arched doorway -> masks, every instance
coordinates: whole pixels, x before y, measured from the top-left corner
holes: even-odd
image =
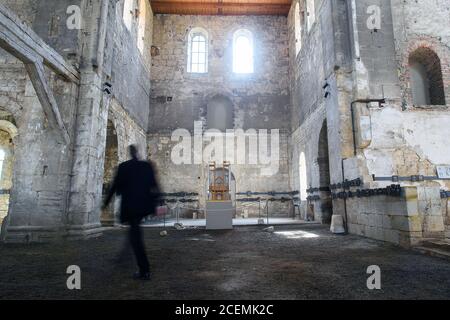
[[[438,56],[434,51],[428,48],[422,47],[416,50],[409,55],[410,79],[412,92],[413,105],[445,105],[446,103],[443,77],[440,58]]]
[[[118,163],[118,141],[116,131],[113,122],[108,119],[107,128],[106,143],[105,152],[103,184],[103,188],[102,193],[104,198],[106,197],[109,190],[115,174]],[[115,201],[111,201],[108,207],[103,210],[101,214],[101,222],[103,226],[113,226],[116,220],[115,217]]]
[[[328,141],[327,121],[324,120],[319,136],[318,155],[317,161],[319,169],[320,195],[321,202],[320,206],[322,217],[322,222],[327,224],[331,223],[332,211],[332,203],[331,192],[329,188],[330,184],[329,154]]]
[[[301,217],[305,220],[312,219],[314,219],[313,214],[312,217],[308,217],[308,196],[307,191],[308,187],[307,174],[307,170],[305,153],[301,151],[299,158],[299,198],[300,200],[299,205],[300,213]]]
[[[0,109],[0,226],[6,221],[9,213],[10,203],[10,196],[13,185],[13,171],[15,159],[14,152],[14,138],[17,136],[18,132],[13,115],[9,112],[1,108]]]

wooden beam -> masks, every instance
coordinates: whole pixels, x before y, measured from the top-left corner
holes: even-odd
[[[51,64],[45,59],[49,59],[48,55],[44,56],[40,55],[41,50],[35,50],[26,43],[21,34],[17,34],[11,29],[6,27],[2,20],[2,12],[0,12],[0,46],[8,52],[24,63],[24,64],[42,107],[51,128],[61,133],[61,135],[57,135],[58,139],[63,143],[70,144],[70,138],[67,130],[64,124],[56,101],[52,93],[45,77],[44,64],[46,60],[48,65],[53,65],[53,71],[58,66],[55,64]],[[65,73],[68,80],[72,79],[79,81],[75,74],[69,75],[63,70],[58,74]],[[55,51],[56,57],[59,57]],[[50,53],[52,57],[54,53]]]
[[[73,66],[66,62],[62,56],[49,46],[29,27],[24,23],[10,10],[2,4],[0,4],[0,30],[4,31],[8,31],[16,37],[22,43],[22,47],[28,47],[27,51],[34,52],[35,56],[41,56],[44,64],[63,77],[68,81],[79,83],[79,73]]]
[[[26,70],[27,70],[34,88],[36,92],[38,98],[41,104],[45,115],[49,122],[51,127],[55,129],[59,129],[62,134],[63,142],[70,145],[70,138],[67,130],[62,120],[57,103],[50,89],[46,80],[45,75],[44,68],[42,63],[36,62],[38,63],[25,63]],[[62,136],[56,135],[60,138]]]
[[[245,3],[215,2],[204,2],[194,1],[190,2],[174,1],[169,2],[160,0],[151,1],[152,8],[155,14],[214,14],[218,14],[221,12],[225,15],[235,15],[239,14],[244,15],[256,14],[257,15],[288,15],[291,6],[290,4],[266,3]]]

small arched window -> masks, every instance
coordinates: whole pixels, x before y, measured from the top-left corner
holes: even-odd
[[[298,54],[300,50],[302,45],[301,40],[302,42],[301,35],[302,30],[301,27],[300,9],[300,5],[298,1],[295,6],[294,18],[295,36],[296,54]]]
[[[409,67],[413,105],[446,105],[445,96],[445,92],[440,59],[435,52],[428,48],[422,47],[412,53],[409,58]]]
[[[299,164],[299,169],[300,189],[300,200],[302,201],[306,201],[307,199],[307,191],[308,187],[307,178],[307,174],[306,161],[304,152],[303,151],[300,155]]]
[[[188,72],[193,73],[208,73],[208,35],[207,31],[201,28],[195,28],[191,30],[189,35],[188,46],[188,64],[187,68]]]
[[[306,5],[307,11],[307,24],[308,32],[310,31],[315,21],[315,0],[306,0],[307,7]]]
[[[146,0],[140,0],[139,5],[139,20],[138,37],[137,42],[138,48],[142,55],[144,53],[146,36],[146,25],[147,13]]]
[[[254,72],[254,59],[253,40],[253,36],[251,32],[242,28],[234,33],[233,42],[233,71],[236,73],[245,74],[249,74]]]
[[[134,0],[126,0],[124,1],[123,20],[128,30],[131,31],[133,20],[135,12],[134,11],[135,9],[134,4]]]

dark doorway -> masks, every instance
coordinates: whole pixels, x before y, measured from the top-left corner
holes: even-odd
[[[107,127],[106,145],[105,152],[104,169],[103,188],[102,192],[104,197],[105,197],[110,187],[111,182],[113,181],[115,172],[118,165],[118,141],[116,131],[113,122],[110,120],[108,120]],[[115,223],[115,201],[111,201],[110,205],[102,211],[100,220],[103,226],[113,226]]]
[[[322,214],[322,223],[330,224],[333,210],[332,209],[332,202],[331,193],[329,188],[330,184],[329,154],[328,141],[327,121],[325,120],[322,126],[319,137],[318,156],[317,161],[319,168],[320,190],[320,206]]]

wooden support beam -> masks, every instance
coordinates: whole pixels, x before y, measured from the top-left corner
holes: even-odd
[[[59,129],[62,135],[63,142],[68,145],[70,142],[70,138],[67,130],[62,120],[57,103],[49,87],[45,77],[44,68],[42,63],[36,62],[38,63],[25,63],[25,66],[38,98],[42,106],[44,113],[50,124],[54,129]],[[61,138],[58,134],[57,136]]]
[[[2,4],[0,4],[0,30],[8,31],[21,41],[23,47],[28,47],[29,51],[34,52],[34,56],[41,56],[43,60],[43,63],[55,72],[63,77],[68,81],[79,83],[79,72],[71,65],[64,60],[64,58],[48,45],[29,27],[18,18],[12,11]]]
[[[45,77],[44,64],[47,60],[47,65],[52,65],[54,71],[57,65],[48,62],[50,51],[44,57],[40,54],[44,49],[40,47],[42,50],[36,50],[28,45],[25,38],[22,33],[17,34],[5,25],[2,21],[3,16],[1,10],[4,10],[0,4],[0,46],[8,52],[24,63],[24,64],[42,107],[45,115],[51,127],[61,133],[58,137],[62,143],[70,144],[70,138],[67,130],[64,124],[56,101],[52,93]],[[66,80],[74,79],[78,82],[79,80],[76,76],[61,69],[59,74],[63,75],[66,74]],[[50,54],[50,59],[54,54],[64,60],[55,52]]]

